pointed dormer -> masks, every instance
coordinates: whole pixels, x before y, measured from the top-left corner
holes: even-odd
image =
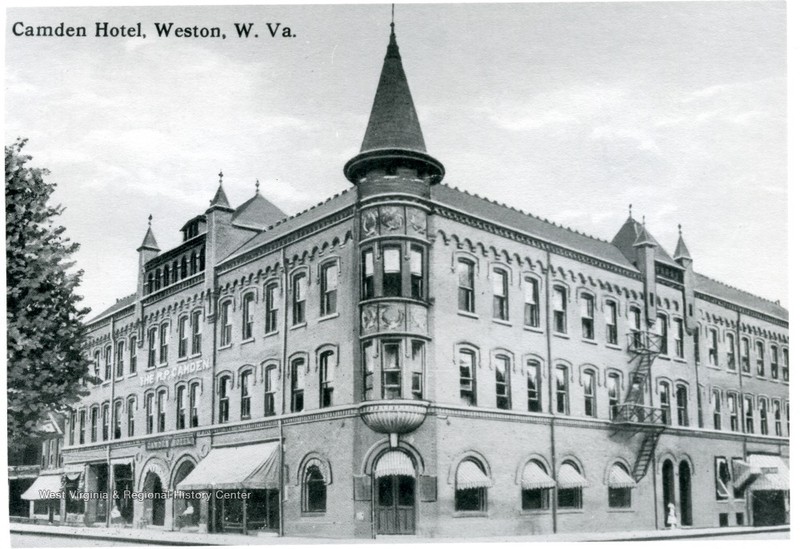
[[[676,262],[682,266],[684,270],[683,275],[683,284],[684,310],[685,326],[689,334],[693,334],[697,326],[695,311],[695,300],[694,296],[695,282],[695,277],[693,267],[693,260],[691,256],[682,234],[682,226],[678,224],[679,236],[675,251],[673,256]]]
[[[439,182],[445,174],[444,165],[427,153],[424,140],[399,51],[392,21],[389,42],[361,151],[345,165],[344,172],[348,180],[359,186],[380,180],[386,176],[395,177],[398,185],[408,182],[410,187],[415,187],[413,181],[417,180],[426,187]]]
[[[260,192],[260,184],[258,180],[256,182],[256,191],[254,196],[236,208],[232,217],[232,224],[237,227],[261,231],[266,230],[271,226],[286,218],[286,214],[266,198]]]

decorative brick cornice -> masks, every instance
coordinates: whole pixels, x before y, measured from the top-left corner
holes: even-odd
[[[202,283],[204,279],[205,271],[200,272],[174,284],[150,294],[142,299],[142,304],[145,306],[151,305],[156,302],[160,301],[186,289]]]
[[[696,291],[694,296],[697,298],[730,310],[782,327],[788,329],[789,325],[787,321],[766,314],[710,295],[705,293]]]

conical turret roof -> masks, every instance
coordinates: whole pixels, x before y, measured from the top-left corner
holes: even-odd
[[[217,207],[218,208],[228,209],[232,210],[234,208],[231,207],[225,192],[223,186],[222,182],[220,181],[218,188],[213,198],[210,203],[209,209]]]
[[[689,251],[682,236],[682,230],[679,225],[679,237],[673,257],[677,261],[684,259],[692,259]]]
[[[152,215],[150,215],[148,219],[148,227],[145,236],[141,245],[137,250],[138,251],[145,249],[156,251],[160,251],[160,249],[155,238],[151,225],[152,221]]]

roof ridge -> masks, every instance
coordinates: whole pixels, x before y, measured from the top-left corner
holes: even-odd
[[[764,297],[742,289],[721,281],[707,275],[697,272],[695,274],[703,277],[711,281],[726,287],[737,291],[760,300],[773,305],[777,305],[783,308],[783,306],[779,304],[778,300],[774,301]]]
[[[486,197],[476,193],[472,193],[466,190],[459,189],[458,187],[443,182],[438,184],[440,185],[455,190],[505,208],[514,211],[561,229],[567,230],[573,233],[607,244],[611,244],[611,241],[600,238],[590,234],[579,231],[568,226],[559,224],[555,222],[526,211]]]

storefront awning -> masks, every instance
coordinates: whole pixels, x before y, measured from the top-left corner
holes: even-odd
[[[543,489],[553,488],[555,485],[555,481],[537,464],[531,461],[526,464],[522,474],[521,485],[524,490]]]
[[[73,480],[79,479],[84,472],[85,465],[81,463],[79,464],[65,464],[64,469],[64,473],[68,480]]]
[[[45,475],[37,477],[33,483],[21,496],[22,499],[33,500],[58,499],[57,494],[50,498],[46,495],[61,492],[62,487],[61,476],[59,473],[58,475]]]
[[[459,490],[465,489],[486,488],[491,486],[491,481],[487,475],[483,472],[475,462],[471,461],[463,461],[458,467],[456,475],[456,489]]]
[[[733,460],[733,467],[734,478],[733,482],[734,488],[738,490],[743,488],[749,481],[760,474],[760,469],[744,461]]]
[[[751,491],[786,491],[790,490],[790,485],[789,470],[781,457],[776,455],[754,454],[748,457],[748,462],[751,467],[759,470],[758,476],[749,487]]]
[[[614,465],[609,473],[608,482],[608,487],[617,489],[620,488],[632,488],[636,487],[636,482],[620,465]]]
[[[375,477],[378,478],[386,476],[391,476],[395,475],[415,477],[415,470],[412,462],[408,455],[399,451],[394,450],[386,453],[380,458],[375,469]]]
[[[588,486],[588,482],[573,465],[564,462],[559,469],[557,476],[558,489],[565,489],[582,488]]]
[[[279,488],[278,442],[265,443],[212,449],[209,453],[185,479],[178,484],[176,488],[183,491],[212,490],[219,489],[226,490]]]

